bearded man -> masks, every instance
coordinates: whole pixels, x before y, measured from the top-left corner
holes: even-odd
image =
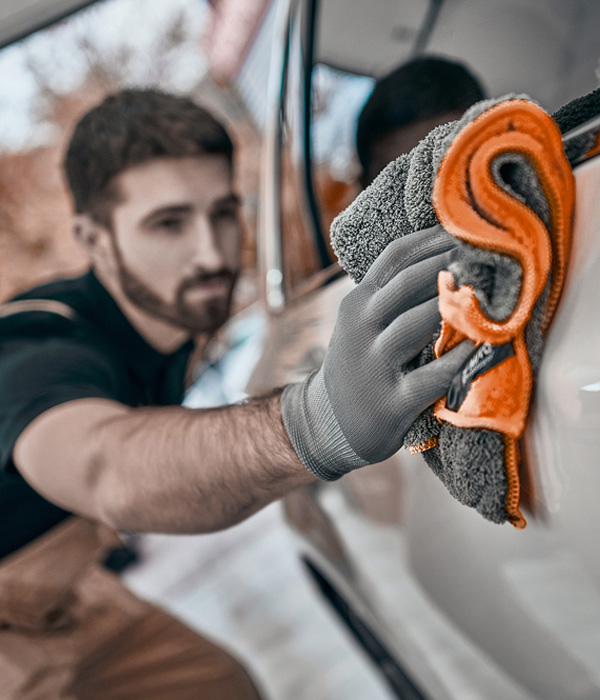
[[[227,653],[127,591],[118,578],[97,563],[100,553],[114,542],[114,532],[204,533],[228,527],[292,490],[386,458],[399,448],[405,431],[424,408],[443,395],[467,353],[460,348],[400,379],[393,368],[418,354],[438,326],[436,276],[448,263],[453,240],[437,227],[391,245],[362,283],[345,299],[323,367],[301,383],[243,403],[215,409],[191,409],[180,406],[195,339],[212,335],[227,319],[240,261],[239,199],[233,189],[233,145],[223,125],[191,100],[147,90],[126,90],[108,97],[84,116],[74,130],[65,160],[65,172],[74,203],[73,233],[90,258],[90,270],[81,277],[56,281],[21,294],[0,308],[0,696],[6,700],[187,699],[254,700],[260,696],[247,672]]]

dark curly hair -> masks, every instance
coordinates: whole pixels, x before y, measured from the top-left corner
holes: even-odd
[[[223,154],[231,164],[233,157],[233,144],[225,128],[212,114],[189,99],[151,90],[132,90],[128,89],[109,96],[83,116],[74,129],[64,161],[64,168],[76,212],[89,214],[99,223],[110,229],[112,208],[119,200],[113,178],[128,168],[158,157],[182,157],[209,154]]]

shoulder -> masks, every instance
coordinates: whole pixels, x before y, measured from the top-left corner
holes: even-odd
[[[28,290],[0,304],[0,344],[4,341],[23,339],[46,341],[49,337],[63,338],[90,339],[96,344],[102,344],[89,311],[94,305],[94,300],[89,288],[90,272],[76,278],[60,279]]]
[[[13,318],[8,325],[25,323],[32,324],[41,323],[50,324],[54,321],[61,326],[61,319],[73,321],[88,318],[90,308],[94,307],[94,300],[91,288],[91,271],[78,277],[70,278],[63,278],[31,288],[14,296],[0,305],[0,321],[4,318]]]
[[[76,277],[61,278],[42,284],[34,286],[15,295],[9,300],[10,302],[34,299],[54,299],[72,305],[78,306],[77,300],[85,296],[87,288],[89,287],[90,271]]]
[[[111,347],[107,346],[101,336],[85,317],[70,305],[55,299],[19,298],[0,305],[0,385],[8,381],[12,386],[16,380],[31,387],[34,382],[80,381],[84,378],[101,380],[103,385],[111,384],[118,385],[121,381],[119,364]]]
[[[47,299],[28,299],[24,300],[13,300],[0,305],[0,341],[11,338],[22,337],[33,338],[37,336],[44,337],[49,333],[55,333],[68,335],[74,332],[78,320],[78,314],[71,306],[55,300]]]

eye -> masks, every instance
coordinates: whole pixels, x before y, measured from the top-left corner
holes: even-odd
[[[184,229],[185,222],[183,217],[175,216],[169,215],[171,216],[166,216],[159,219],[152,224],[151,228],[158,231],[164,231],[170,233],[179,233]]]
[[[237,221],[237,206],[228,206],[214,211],[211,217],[215,222]]]

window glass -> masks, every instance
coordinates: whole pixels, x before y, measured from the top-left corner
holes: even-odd
[[[312,178],[321,226],[327,239],[331,221],[387,163],[413,147],[437,125],[457,118],[473,103],[484,97],[498,97],[508,94],[527,94],[551,113],[571,100],[596,88],[600,77],[600,54],[596,33],[600,22],[600,4],[594,0],[575,0],[569,4],[558,0],[512,0],[499,4],[491,0],[428,0],[391,2],[378,0],[368,3],[319,0],[317,18],[317,52],[312,78],[311,113]],[[422,75],[401,84],[388,78],[409,62],[426,58],[458,66],[463,76],[443,78]],[[367,147],[372,172],[363,173],[356,154],[356,127],[358,118],[376,83],[381,86],[365,131],[373,136]],[[454,103],[457,94],[475,96],[460,100],[457,107],[443,108],[443,98]],[[437,80],[448,95],[441,99],[435,95]],[[479,85],[473,90],[463,81],[466,74]]]
[[[313,179],[320,212],[321,224],[327,238],[330,225],[334,217],[348,205],[359,192],[358,178],[360,170],[356,156],[356,124],[360,111],[373,88],[374,78],[346,73],[318,63],[313,70],[312,121],[312,143]]]

